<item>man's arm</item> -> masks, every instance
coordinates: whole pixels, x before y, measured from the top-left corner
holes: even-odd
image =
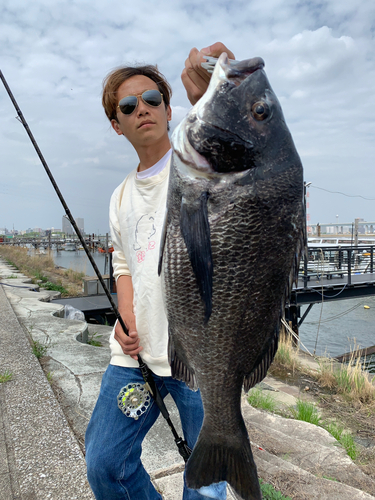
[[[115,338],[119,343],[124,353],[130,356],[137,361],[137,354],[143,349],[138,343],[140,342],[136,328],[136,320],[133,311],[133,288],[131,276],[120,275],[116,283],[117,289],[118,309],[125,324],[129,332],[129,337],[125,334],[119,322],[116,323],[115,332]]]
[[[216,42],[216,43],[199,51],[195,48],[191,49],[188,57],[185,62],[185,67],[182,73],[181,78],[187,92],[188,99],[193,105],[200,99],[207,89],[211,76],[208,72],[201,67],[201,63],[205,61],[205,56],[219,57],[225,51],[230,59],[235,59],[234,55],[225,45],[220,42]]]

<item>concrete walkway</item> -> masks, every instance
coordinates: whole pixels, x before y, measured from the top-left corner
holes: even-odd
[[[85,430],[98,394],[102,375],[109,361],[108,338],[112,329],[70,320],[63,319],[63,306],[49,301],[53,292],[36,292],[23,288],[0,286],[0,375],[8,369],[13,379],[0,385],[0,500],[23,499],[92,499],[93,495],[87,482],[83,452]],[[368,499],[375,498],[361,489],[375,495],[375,481],[362,473],[337,444],[332,436],[319,427],[269,414],[252,408],[244,397],[242,407],[260,477],[278,486],[280,490],[296,499]],[[142,459],[155,484],[162,493],[164,500],[181,499],[183,464],[174,444],[170,431],[160,417],[144,442]],[[297,389],[267,377],[260,387],[270,391],[283,404],[293,404],[300,395]],[[0,260],[0,281],[9,285],[26,286],[28,279]],[[30,346],[29,337],[47,347],[47,356],[43,358],[44,373]],[[166,404],[175,425],[179,429],[178,414],[172,399],[167,396]],[[103,347],[96,347],[80,342],[92,336],[103,343]],[[229,491],[228,500],[235,498]],[[54,393],[46,374],[53,385]]]

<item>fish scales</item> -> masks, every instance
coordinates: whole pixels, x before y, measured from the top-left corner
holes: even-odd
[[[280,321],[292,282],[296,275],[305,238],[303,199],[303,181],[302,166],[283,118],[280,106],[263,71],[263,61],[258,58],[240,62],[237,68],[230,67],[223,55],[216,66],[207,92],[176,130],[172,139],[173,154],[167,205],[167,216],[159,270],[162,274],[165,301],[169,325],[169,356],[173,376],[184,381],[193,389],[200,388],[204,409],[204,422],[196,445],[186,467],[187,486],[195,488],[226,480],[244,500],[261,499],[256,469],[240,407],[242,385],[247,390],[264,377],[276,351]],[[269,114],[262,116],[264,109]]]

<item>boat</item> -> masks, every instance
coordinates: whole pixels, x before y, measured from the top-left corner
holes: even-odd
[[[112,253],[114,250],[113,246],[111,247],[109,247],[107,252],[105,249],[106,248],[100,247],[98,249],[98,251],[101,253]]]
[[[76,245],[76,244],[72,242],[68,242],[64,244],[63,249],[63,250],[68,251],[75,251],[77,250]]]
[[[313,248],[336,247],[347,247],[360,246],[375,246],[375,238],[358,237],[357,243],[356,241],[350,237],[308,237],[308,241],[307,244],[309,248]]]

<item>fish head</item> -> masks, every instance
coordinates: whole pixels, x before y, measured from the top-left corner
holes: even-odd
[[[182,161],[203,174],[224,174],[242,172],[255,168],[266,169],[281,165],[284,160],[290,161],[291,155],[299,158],[284,119],[280,104],[270,85],[264,69],[264,60],[258,57],[242,61],[229,61],[226,54],[222,54],[217,62],[206,93],[189,112],[172,137],[172,147]]]

